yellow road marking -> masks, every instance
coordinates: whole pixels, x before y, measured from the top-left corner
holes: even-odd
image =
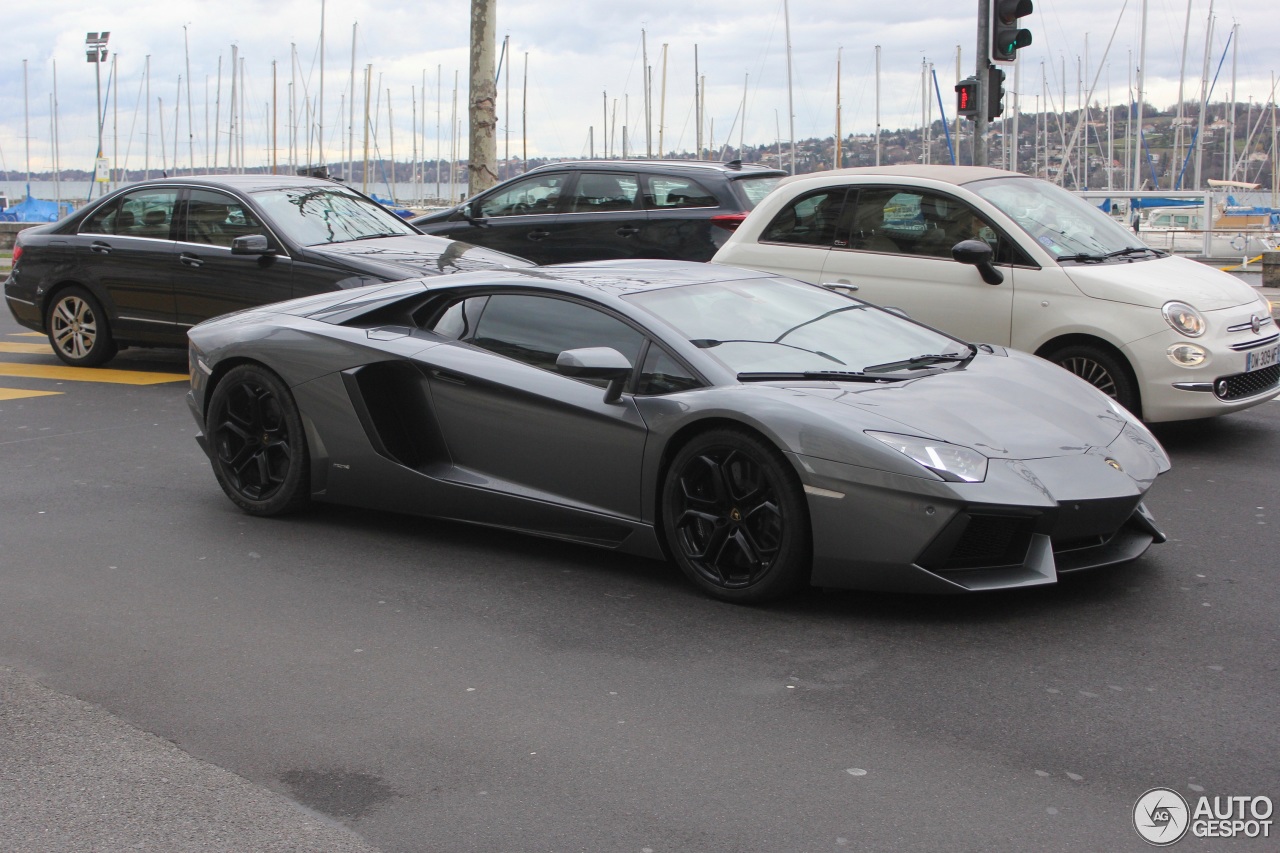
[[[44,354],[52,354],[52,347],[48,344],[18,343],[12,342],[0,341],[0,352],[5,353]]]
[[[6,362],[0,362],[0,376],[73,381],[95,382],[130,385],[150,385],[190,380],[186,373],[166,373],[120,370],[100,368],[86,368],[64,367]]]
[[[64,392],[39,391],[32,390],[5,388],[0,388],[0,401],[12,400],[33,397],[38,397],[60,395]]]
[[[17,337],[39,337],[43,338],[47,336],[40,332],[28,331],[30,332],[16,333],[11,333],[10,336]]]

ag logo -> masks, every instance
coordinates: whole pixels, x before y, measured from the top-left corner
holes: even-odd
[[[1135,804],[1133,812],[1133,821],[1136,831],[1145,841],[1156,846],[1169,846],[1180,840],[1188,831],[1190,814],[1186,801],[1179,793],[1167,788],[1153,788],[1142,795]]]

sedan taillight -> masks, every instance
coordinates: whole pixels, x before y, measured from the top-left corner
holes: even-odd
[[[710,222],[714,225],[729,231],[733,231],[747,218],[747,213],[724,214],[715,215],[711,217]]]
[[[12,254],[12,262],[15,266],[21,256],[23,252],[23,247],[19,244],[14,247]]]

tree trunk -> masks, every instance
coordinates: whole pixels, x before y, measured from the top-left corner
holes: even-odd
[[[469,114],[469,139],[468,194],[473,195],[497,183],[496,158],[496,91],[495,70],[496,0],[471,0],[471,55],[469,86],[470,107]]]

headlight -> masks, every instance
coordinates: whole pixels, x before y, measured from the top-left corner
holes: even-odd
[[[1193,307],[1185,303],[1177,301],[1172,301],[1165,304],[1162,309],[1162,314],[1172,328],[1182,334],[1192,337],[1198,337],[1202,335],[1207,327],[1204,317]]]
[[[871,431],[865,433],[897,450],[946,480],[956,482],[982,482],[985,478],[988,461],[987,457],[968,447],[920,437]]]
[[[1202,347],[1193,344],[1181,343],[1170,346],[1167,350],[1167,357],[1175,364],[1182,367],[1197,367],[1206,361],[1207,353]]]

